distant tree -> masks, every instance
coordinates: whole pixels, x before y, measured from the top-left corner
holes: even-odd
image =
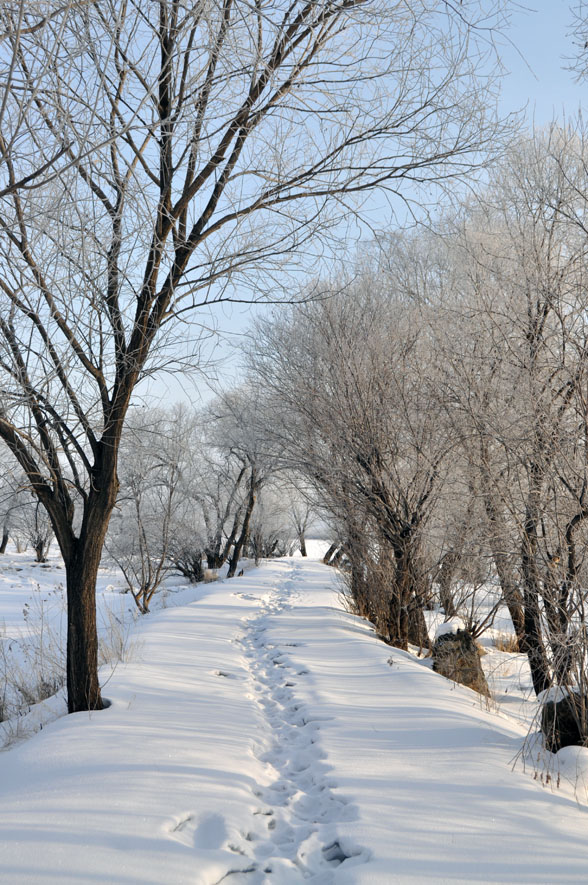
[[[111,521],[106,542],[107,551],[121,569],[138,609],[143,613],[148,612],[150,603],[170,567],[185,503],[182,481],[189,468],[191,435],[193,417],[180,408],[167,413],[154,410],[135,413],[130,416],[121,442],[119,472],[121,485],[115,516]]]
[[[250,524],[248,540],[245,550],[246,554],[254,559],[257,565],[263,559],[290,555],[294,547],[292,542],[287,502],[284,488],[272,484],[263,486],[257,497],[255,507]]]
[[[2,535],[0,545],[0,553],[5,553],[10,537],[16,543],[17,535],[19,535],[19,512],[29,499],[22,487],[22,477],[18,478],[18,471],[14,471],[15,465],[13,460],[7,452],[2,452],[6,456],[2,460],[0,468],[0,510],[2,525]]]
[[[277,462],[277,452],[267,433],[258,398],[254,390],[244,385],[220,395],[208,409],[212,422],[210,440],[239,466],[239,476],[245,476],[245,490],[241,506],[237,512],[235,525],[240,526],[234,536],[227,577],[235,576],[239,559],[249,542],[253,512],[259,494],[275,470]]]

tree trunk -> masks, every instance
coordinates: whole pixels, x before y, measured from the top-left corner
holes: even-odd
[[[328,564],[334,567],[338,567],[342,559],[346,552],[345,548],[342,544],[337,550],[335,554],[332,558]]]
[[[414,599],[416,604],[412,606],[409,615],[409,642],[418,647],[420,651],[424,650],[430,650],[431,646],[430,640],[423,608],[419,600]]]
[[[492,483],[489,470],[486,464],[488,460],[487,447],[483,443],[482,448],[482,460],[481,475],[484,506],[489,525],[489,546],[500,584],[504,601],[509,611],[519,646],[523,646],[525,639],[525,631],[523,599],[519,586],[513,576],[511,564],[507,553],[508,547],[502,528],[502,518],[492,490]]]
[[[96,455],[96,460],[92,476],[93,485],[85,503],[82,522],[78,537],[73,534],[71,523],[71,514],[63,514],[63,519],[54,521],[53,525],[65,563],[68,607],[67,672],[68,713],[104,709],[98,678],[98,645],[96,615],[96,582],[109,520],[116,502],[119,486],[116,470],[116,462],[119,437],[113,437],[107,441],[103,439]]]
[[[0,544],[0,554],[4,554],[6,550],[7,545],[9,538],[9,533],[7,527],[4,527],[2,537]]]
[[[257,484],[254,471],[252,471],[249,494],[241,532],[239,537],[235,544],[231,558],[227,577],[231,579],[235,575],[239,559],[246,542],[249,531],[250,522],[256,499]]]
[[[37,563],[46,563],[45,548],[45,540],[39,540],[34,546],[35,554]]]
[[[537,508],[535,503],[536,489],[531,488],[524,526],[521,548],[521,559],[524,584],[524,638],[519,647],[528,657],[534,689],[537,694],[549,687],[551,681],[549,664],[543,640],[539,603],[540,593],[540,582],[536,564],[537,550]]]
[[[212,570],[221,568],[227,559],[232,546],[235,542],[239,525],[242,508],[242,504],[237,510],[235,514],[231,531],[222,549],[221,548],[222,539],[217,539],[214,549],[207,549],[205,552],[207,560],[207,567]]]
[[[404,533],[393,539],[389,536],[394,553],[392,585],[390,589],[389,610],[390,621],[388,631],[391,644],[407,651],[410,642],[422,648],[429,648],[428,633],[423,611],[427,596],[427,590],[419,564],[420,552],[418,535],[412,535],[405,529]]]
[[[72,713],[87,710],[101,710],[103,706],[98,678],[98,646],[96,616],[96,580],[101,557],[101,548],[94,544],[84,544],[77,540],[70,562],[66,563],[67,596],[68,608],[67,667],[68,712]]]
[[[387,589],[388,596],[386,634],[390,643],[395,646],[404,650],[408,650],[411,623],[410,612],[413,589],[410,543],[404,539],[398,537],[393,545],[393,560],[387,550],[381,551],[379,565],[382,570],[382,580],[387,571],[390,576]]]
[[[369,619],[371,613],[370,609],[365,577],[365,565],[361,558],[357,555],[357,551],[350,551],[351,572],[350,577],[350,586],[351,596],[358,615]]]
[[[305,536],[303,532],[301,532],[299,536],[300,548],[300,552],[302,557],[307,557],[307,551],[305,541]]]
[[[451,550],[443,557],[438,575],[439,593],[440,603],[443,609],[446,618],[455,617],[457,613],[451,590],[454,576],[460,557],[456,551]]]
[[[338,541],[330,545],[322,560],[325,565],[331,564],[331,559],[338,547]]]

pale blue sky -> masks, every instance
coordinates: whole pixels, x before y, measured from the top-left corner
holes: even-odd
[[[555,118],[561,119],[564,113],[568,117],[576,114],[581,103],[586,101],[588,94],[588,83],[579,84],[574,81],[574,74],[564,69],[575,51],[571,30],[572,26],[572,15],[568,0],[529,0],[527,7],[512,13],[509,35],[514,45],[510,47],[503,37],[499,41],[505,66],[510,72],[504,79],[503,86],[502,107],[508,110],[528,104],[527,114],[530,123],[534,118],[536,125],[543,125]]]

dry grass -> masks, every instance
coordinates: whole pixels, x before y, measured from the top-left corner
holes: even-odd
[[[519,653],[518,641],[516,635],[509,633],[503,632],[495,635],[493,641],[496,649],[503,652],[512,653]]]

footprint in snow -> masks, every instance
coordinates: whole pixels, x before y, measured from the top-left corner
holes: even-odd
[[[270,617],[274,619],[292,607],[278,596],[291,595],[295,581],[290,580],[273,589],[274,596],[265,601],[257,618],[244,619],[242,645],[255,700],[268,728],[261,743],[251,748],[253,753],[267,768],[267,774],[275,778],[272,783],[252,791],[265,805],[252,812],[257,838],[247,849],[248,858],[253,856],[255,868],[248,874],[240,872],[230,876],[231,885],[247,881],[248,885],[265,885],[269,874],[274,882],[297,882],[307,878],[319,885],[331,883],[333,874],[330,870],[343,864],[362,863],[368,858],[362,849],[333,838],[332,825],[338,821],[353,819],[356,815],[354,808],[331,792],[335,785],[326,778],[327,767],[321,761],[325,756],[318,745],[321,724],[333,718],[311,713],[295,697],[296,681],[291,677],[309,675],[306,669],[297,670],[285,652],[286,648],[298,648],[305,644],[296,641],[271,644],[266,641]],[[321,841],[320,834],[327,823],[331,839]]]

